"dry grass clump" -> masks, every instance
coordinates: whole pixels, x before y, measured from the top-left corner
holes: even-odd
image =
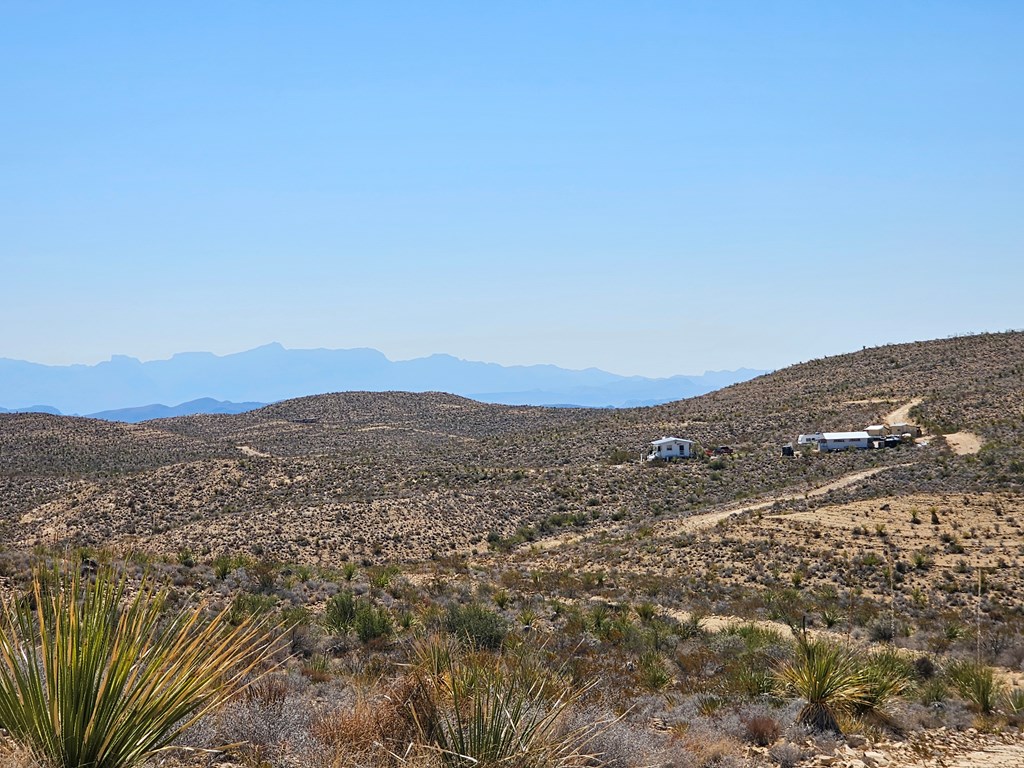
[[[318,714],[310,726],[310,734],[323,751],[331,755],[331,763],[341,765],[371,765],[378,766],[400,764],[414,755],[424,758],[420,748],[415,712],[427,709],[432,705],[426,699],[426,690],[415,676],[407,675],[392,683],[383,685],[359,696],[351,707],[337,708]]]

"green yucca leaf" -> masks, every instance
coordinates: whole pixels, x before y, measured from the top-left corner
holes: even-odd
[[[50,763],[65,768],[128,768],[167,746],[190,725],[230,697],[265,661],[282,648],[284,637],[276,636],[266,624],[251,620],[232,628],[224,611],[207,620],[202,606],[164,614],[166,593],[145,579],[131,595],[127,578],[105,566],[93,579],[75,574],[67,578],[54,571],[36,570],[29,599],[7,599],[0,610],[0,727]]]
[[[997,678],[993,669],[985,665],[966,660],[952,662],[945,672],[961,696],[971,703],[981,714],[989,715],[995,711],[1005,693],[1005,684]]]
[[[459,655],[455,646],[434,641],[418,648],[420,681],[430,704],[411,711],[421,738],[437,750],[443,764],[452,768],[483,768],[489,766],[554,766],[582,762],[579,750],[585,741],[573,735],[563,738],[557,735],[557,725],[561,717],[585,692],[586,688],[574,689],[552,678],[524,667],[524,659],[500,659],[485,653]]]
[[[862,661],[854,651],[844,646],[823,640],[803,640],[798,644],[796,658],[779,669],[779,678],[807,701],[798,716],[798,721],[815,729],[840,732],[839,720],[842,716],[872,706],[870,684],[865,674]]]

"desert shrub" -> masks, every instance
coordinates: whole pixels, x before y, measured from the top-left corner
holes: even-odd
[[[266,616],[272,611],[276,603],[276,599],[269,595],[240,592],[233,600],[228,610],[227,617],[228,622],[234,625],[240,625],[251,619]]]
[[[501,647],[508,632],[507,624],[501,616],[476,603],[461,605],[452,603],[448,606],[444,621],[444,628],[454,636],[476,648],[495,650]]]
[[[654,651],[648,651],[640,656],[637,665],[637,672],[640,683],[647,689],[653,691],[659,691],[665,689],[672,681],[672,675],[660,654]]]
[[[278,564],[272,561],[262,560],[255,560],[247,566],[247,571],[250,578],[255,582],[255,586],[261,593],[268,593],[273,590],[275,584],[280,570]]]
[[[646,623],[651,621],[657,614],[657,607],[648,600],[633,607],[641,621]]]
[[[360,603],[357,607],[353,623],[353,627],[361,642],[368,643],[374,640],[390,636],[393,632],[393,623],[390,615],[386,609],[367,603]]]
[[[935,664],[928,656],[920,656],[915,659],[913,664],[915,677],[919,680],[924,681],[932,679],[935,675],[937,671]]]
[[[1006,692],[1004,703],[1004,707],[1005,711],[1010,718],[1019,722],[1024,716],[1024,689],[1019,688],[1015,688]]]
[[[281,640],[271,638],[264,623],[249,619],[231,628],[226,610],[206,620],[203,605],[165,614],[167,594],[145,579],[132,595],[126,577],[105,566],[92,579],[82,578],[76,568],[70,577],[39,569],[34,580],[30,600],[8,599],[0,612],[0,722],[15,741],[27,745],[50,764],[63,767],[116,768],[137,765],[170,744],[192,724],[235,694],[247,676],[281,647]]]
[[[429,708],[425,702],[426,692],[418,675],[410,673],[379,690],[376,695],[360,696],[350,703],[320,713],[313,718],[309,729],[319,748],[314,751],[318,758],[326,758],[320,765],[337,766],[357,765],[361,766],[420,765],[418,761],[407,762],[394,760],[396,755],[409,755],[419,741],[413,710],[425,711]]]
[[[329,656],[325,653],[320,653],[310,656],[305,660],[301,669],[301,674],[312,682],[324,682],[331,679],[331,669]]]
[[[769,754],[773,761],[782,768],[794,768],[803,759],[804,755],[803,750],[796,744],[789,742],[783,742],[776,745],[770,749]]]
[[[712,693],[706,692],[696,695],[694,704],[695,703],[697,711],[701,716],[709,718],[718,714],[726,705],[727,701],[723,696]]]
[[[677,749],[666,755],[670,760],[667,765],[700,768],[710,768],[714,766],[724,768],[738,768],[741,763],[737,753],[742,751],[741,743],[723,732],[717,723],[701,718],[691,721],[680,739],[682,750]]]
[[[356,607],[354,595],[348,591],[340,591],[327,601],[323,621],[324,625],[328,630],[337,634],[343,634],[351,628],[356,616]]]
[[[634,452],[615,447],[608,455],[606,460],[609,465],[620,465],[630,463],[635,460],[636,455]]]
[[[912,663],[892,650],[872,655],[863,666],[862,673],[864,683],[863,700],[854,706],[854,713],[871,724],[892,728],[896,726],[887,708],[891,701],[904,695],[913,685],[914,669]]]
[[[798,722],[816,730],[841,732],[840,718],[853,712],[855,708],[866,705],[868,701],[865,680],[861,670],[861,660],[850,648],[825,640],[810,640],[802,638],[798,644],[795,660],[781,666],[778,673],[781,682],[791,688],[806,701],[798,716]]]
[[[305,703],[302,679],[278,673],[245,688],[244,695],[235,697],[216,712],[209,715],[184,737],[185,746],[200,749],[207,748],[211,745],[232,744],[236,746],[238,756],[245,763],[251,765],[276,765],[298,752],[313,749],[317,746],[309,735],[312,711]]]
[[[574,739],[578,750],[594,757],[584,765],[599,765],[603,768],[631,768],[635,766],[656,764],[652,758],[663,748],[662,740],[651,729],[627,722],[608,711],[588,707],[575,709],[568,714],[560,725],[559,736],[567,740]]]
[[[766,714],[752,717],[744,722],[744,726],[747,739],[758,746],[766,747],[775,743],[781,735],[781,726],[778,721]]]
[[[952,663],[946,670],[946,675],[960,695],[977,709],[981,713],[987,715],[993,713],[999,705],[1005,687],[995,676],[993,668],[965,660]]]
[[[435,747],[442,762],[455,768],[467,768],[471,766],[536,765],[553,766],[577,764],[581,761],[582,742],[576,735],[563,733],[558,726],[563,716],[583,695],[585,688],[570,688],[527,658],[498,657],[477,653],[461,657],[449,646],[435,642],[420,650],[419,681],[424,695],[413,701],[410,708],[421,742]]]
[[[212,561],[215,578],[220,581],[224,581],[227,577],[236,566],[234,558],[227,556],[219,556]]]
[[[704,633],[705,618],[701,615],[697,613],[692,613],[680,622],[676,630],[676,634],[682,639],[688,639],[698,637]]]
[[[872,625],[869,632],[870,639],[875,642],[891,642],[895,636],[895,629],[889,621],[879,621]]]
[[[400,569],[396,566],[388,566],[379,570],[372,572],[369,577],[369,582],[371,586],[377,589],[384,590],[388,588],[395,576],[400,573]]]

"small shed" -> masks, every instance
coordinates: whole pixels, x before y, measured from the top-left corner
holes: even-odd
[[[884,437],[887,433],[887,427],[883,424],[879,424],[877,425],[871,425],[866,427],[864,431],[871,437]]]
[[[818,442],[818,450],[826,452],[854,449],[868,449],[870,445],[870,435],[865,431],[857,431],[853,432],[826,432]]]
[[[905,423],[899,423],[895,424],[889,425],[887,434],[896,436],[909,435],[914,438],[919,437],[921,433],[920,427],[918,425]]]
[[[648,461],[659,459],[688,458],[692,455],[695,442],[690,440],[674,437],[663,437],[659,439],[651,442],[651,450],[647,458]]]

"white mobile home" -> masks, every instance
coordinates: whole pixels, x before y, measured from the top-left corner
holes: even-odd
[[[647,461],[658,459],[689,458],[692,454],[695,443],[694,441],[673,437],[661,437],[663,438],[651,442],[651,450],[647,457]]]
[[[800,434],[798,437],[797,444],[801,446],[806,445],[816,445],[823,437],[823,433]]]
[[[870,445],[870,436],[865,430],[855,432],[824,432],[818,443],[818,450],[827,452],[854,449],[868,449]]]

